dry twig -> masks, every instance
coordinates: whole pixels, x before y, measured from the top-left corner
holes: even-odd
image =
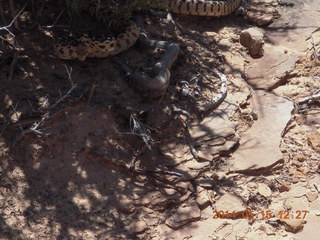
[[[298,104],[302,104],[306,103],[310,101],[313,101],[319,98],[320,98],[320,93],[316,94],[315,94],[308,97],[306,97],[298,101]]]
[[[44,26],[42,27],[49,28],[53,28],[60,18],[64,11],[63,9],[59,14],[56,19],[52,24],[52,25]]]
[[[7,79],[7,83],[10,83],[12,79],[15,66],[16,63],[19,55],[19,52],[18,51],[13,54],[13,58],[10,65],[9,72]]]
[[[16,16],[15,15],[15,11],[14,0],[10,0],[9,2],[9,6],[12,17]],[[19,21],[14,21],[13,23],[15,28],[18,29],[20,29],[18,22]]]
[[[15,35],[11,32],[9,28],[11,28],[14,23],[19,16],[23,11],[25,8],[27,4],[27,2],[23,7],[18,13],[12,20],[10,23],[11,24],[5,25],[7,26],[0,27],[0,31],[6,31],[13,39],[13,44],[15,47]],[[0,35],[0,39],[5,40],[5,41],[9,42],[11,41],[7,39],[1,36]]]
[[[316,48],[315,45],[314,39],[312,35],[310,36],[311,40],[313,52],[313,57],[314,55],[315,59],[320,60],[320,56],[319,56]]]
[[[34,125],[29,128],[25,130],[22,130],[21,134],[19,135],[15,141],[14,140],[13,146],[15,146],[17,142],[21,140],[25,135],[31,133],[35,133],[39,135],[46,136],[50,135],[50,133],[44,133],[43,130],[45,129],[39,129],[39,128],[48,117],[49,116],[44,116],[39,122],[34,124]],[[22,129],[21,125],[20,128],[21,129]]]
[[[77,87],[77,84],[74,83],[72,79],[72,66],[70,69],[65,65],[64,65],[66,69],[68,77],[68,79],[71,85],[71,87],[67,92],[67,93],[60,97],[56,102],[56,103],[49,107],[49,109],[51,109],[55,107],[66,98],[69,96],[70,96],[71,92]]]

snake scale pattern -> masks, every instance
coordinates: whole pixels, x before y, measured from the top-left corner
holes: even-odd
[[[134,22],[130,22],[123,32],[116,37],[106,36],[92,37],[86,34],[85,34],[78,38],[70,37],[66,36],[61,39],[57,39],[54,44],[54,52],[57,57],[64,59],[78,59],[83,61],[87,58],[102,58],[117,54],[126,50],[135,44],[139,36],[139,28]],[[229,15],[239,7],[241,0],[229,0],[221,1],[217,0],[213,1],[205,0],[166,0],[162,1],[158,0],[154,0],[151,6],[157,8],[162,7],[166,8],[171,12],[185,15],[208,16],[217,17]],[[107,12],[105,9],[101,8],[97,11],[97,4],[96,0],[88,0],[88,13],[100,22],[106,24],[105,19]]]

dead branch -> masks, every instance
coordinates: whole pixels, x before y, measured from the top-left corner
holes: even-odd
[[[11,28],[14,23],[19,16],[23,11],[25,8],[27,4],[26,2],[25,5],[23,7],[18,13],[12,20],[8,25],[1,27],[0,26],[0,31],[6,31],[14,40],[13,45],[15,45],[15,35],[8,29]],[[9,42],[11,41],[6,39],[5,38],[0,36],[1,38],[2,39]]]
[[[175,116],[176,119],[178,115],[183,115],[187,117],[187,118],[191,118],[191,114],[187,111],[177,107],[173,104],[171,105],[172,107],[172,111],[177,114]]]
[[[50,28],[48,29],[55,27],[56,24],[60,18],[64,11],[63,9],[59,14],[56,19],[52,24],[53,25],[43,26],[42,27],[46,28]]]
[[[200,112],[205,112],[209,110],[213,110],[219,107],[223,102],[227,95],[227,76],[217,71],[215,71],[216,76],[217,76],[220,78],[221,84],[219,93],[212,99],[205,103],[197,107]]]
[[[224,100],[227,96],[227,80],[228,82],[226,75],[225,75],[220,72],[216,70],[213,70],[204,64],[198,57],[194,56],[194,57],[199,64],[206,69],[213,75],[219,78],[220,78],[220,80],[221,84],[219,93],[212,99],[205,103],[199,106],[197,106],[198,111],[201,112],[205,112],[209,110],[213,110],[217,108],[222,104]]]
[[[22,128],[22,124],[16,124],[20,129],[21,133],[20,134],[13,143],[13,146],[15,146],[17,142],[21,140],[25,135],[31,133],[35,133],[39,135],[47,136],[50,134],[44,134],[46,133],[42,132],[44,130],[39,128],[48,117],[49,116],[45,116],[41,118],[41,119],[38,123],[34,123],[33,126],[32,126],[25,130]],[[18,103],[13,106],[12,105],[12,109],[17,118],[19,118],[19,116],[16,109],[19,103],[20,102],[16,102]],[[4,130],[0,133],[2,134],[5,129],[2,129]]]
[[[51,109],[55,107],[66,98],[70,96],[71,92],[77,87],[77,84],[74,84],[72,78],[71,73],[72,75],[72,66],[70,69],[65,65],[64,65],[66,69],[68,77],[68,79],[71,85],[70,89],[67,92],[67,93],[60,97],[53,105],[48,108]]]
[[[315,101],[316,99],[320,98],[320,94],[318,93],[319,94],[315,94],[308,97],[306,97],[302,99],[297,102],[299,104],[303,104],[311,101]]]
[[[16,110],[18,106],[19,102],[19,100],[15,105],[11,106],[12,110],[13,110],[13,112],[17,119],[19,119],[19,116]],[[22,131],[22,127],[20,126],[19,126],[21,131]]]
[[[19,55],[19,52],[17,51],[13,54],[13,58],[10,65],[9,72],[7,79],[7,83],[10,83],[12,79],[14,71],[15,66]]]
[[[313,55],[315,59],[320,60],[320,57],[317,52],[315,45],[313,36],[312,35],[310,36],[311,38],[312,47],[313,51]]]
[[[151,150],[151,143],[153,143],[154,142],[151,136],[151,132],[149,127],[141,122],[135,115],[131,114],[130,117],[130,128],[132,133],[138,133],[142,138],[147,147]]]
[[[10,0],[9,2],[9,6],[11,14],[11,15],[14,19],[15,13],[15,11],[14,0]],[[18,23],[19,22],[15,20],[13,23],[14,27],[19,30],[20,30],[20,28]]]
[[[39,128],[48,117],[49,116],[45,116],[38,122],[34,124],[34,125],[27,129],[22,131],[21,133],[13,143],[13,145],[14,147],[17,143],[19,141],[26,135],[30,133],[34,133],[39,135],[46,136],[50,135],[50,133],[44,133],[43,130],[45,129],[39,129]],[[21,126],[20,127],[19,125],[20,129],[22,129]]]
[[[95,90],[97,86],[96,82],[95,81],[92,85],[89,95],[87,102],[87,107],[89,105],[93,96]]]
[[[154,169],[156,170],[144,169],[140,169],[134,168],[127,164],[126,163],[122,163],[118,161],[113,161],[113,160],[100,155],[93,150],[91,149],[86,149],[84,152],[87,157],[93,160],[117,167],[124,169],[133,173],[143,175],[158,174],[174,176],[180,177],[178,179],[172,182],[174,184],[184,179],[185,178],[183,174],[171,171]]]

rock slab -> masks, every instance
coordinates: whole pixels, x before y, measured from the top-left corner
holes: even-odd
[[[241,136],[240,146],[233,155],[234,165],[235,170],[258,169],[258,168],[267,167],[275,163],[282,158],[282,154],[279,148],[279,146],[281,139],[281,134],[291,117],[291,112],[293,108],[293,103],[285,98],[277,96],[271,93],[266,92],[262,90],[258,90],[253,92],[251,103],[254,110],[257,114],[258,120],[254,123],[250,129]]]

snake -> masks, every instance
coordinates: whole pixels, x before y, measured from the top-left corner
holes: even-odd
[[[105,35],[97,36],[89,36],[88,34],[84,34],[77,38],[72,36],[65,36],[56,40],[55,40],[53,49],[56,56],[62,59],[77,59],[83,61],[87,58],[103,58],[121,53],[125,51],[135,44],[139,37],[140,29],[133,21],[129,21],[123,32],[122,32],[116,36]],[[151,6],[154,8],[166,8],[169,12],[186,15],[217,17],[229,15],[233,12],[240,6],[241,0],[227,0],[223,1],[215,0],[214,1],[206,0],[153,0]],[[97,8],[98,4],[96,0],[88,0],[88,4],[87,9],[88,13],[101,23],[106,24],[106,17],[108,13],[106,9],[102,8]]]

